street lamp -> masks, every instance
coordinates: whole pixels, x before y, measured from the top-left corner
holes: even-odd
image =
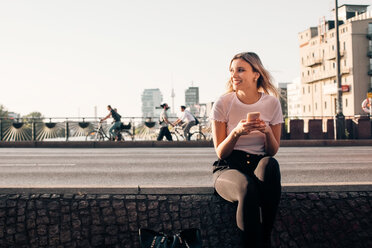
[[[335,138],[338,139],[345,139],[345,117],[343,114],[342,93],[341,79],[340,70],[340,56],[339,39],[339,35],[338,14],[338,0],[335,0],[335,15],[336,47],[336,70],[337,92],[337,104],[336,125],[336,133]]]

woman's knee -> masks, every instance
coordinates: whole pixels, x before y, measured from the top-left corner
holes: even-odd
[[[265,177],[266,179],[268,175],[272,176],[275,175],[279,175],[280,177],[280,170],[278,161],[274,158],[270,156],[268,156],[263,158],[259,161],[259,162],[255,171],[255,173],[259,180],[264,181],[265,181]]]

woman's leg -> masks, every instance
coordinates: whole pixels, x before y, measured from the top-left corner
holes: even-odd
[[[261,194],[260,193],[263,219],[263,236],[266,243],[270,244],[271,233],[275,219],[276,214],[280,200],[281,192],[281,179],[279,165],[276,159],[269,157],[265,157],[261,159],[254,173],[260,182]]]
[[[157,138],[157,141],[159,141],[163,140],[164,134],[165,136],[165,131],[164,127],[161,127]]]
[[[215,183],[215,188],[218,194],[226,200],[232,202],[236,202],[238,203],[236,215],[237,227],[244,232],[244,247],[257,247],[258,245],[261,229],[259,207],[259,198],[257,184],[254,179],[238,171],[238,170],[231,169],[222,173],[217,179]]]

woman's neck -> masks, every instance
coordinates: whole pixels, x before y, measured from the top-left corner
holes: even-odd
[[[239,90],[235,92],[237,96],[240,101],[246,104],[253,104],[257,102],[260,98],[261,97],[261,93],[257,91],[253,91],[247,92],[240,90]]]

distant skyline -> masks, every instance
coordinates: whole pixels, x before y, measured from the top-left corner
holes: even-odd
[[[185,90],[192,85],[199,87],[200,103],[215,101],[223,92],[229,76],[228,66],[232,56],[239,52],[248,51],[256,52],[261,58],[264,65],[272,74],[276,82],[290,82],[300,75],[298,33],[312,26],[317,26],[320,18],[333,19],[330,12],[334,7],[334,0],[291,1],[266,0],[253,2],[238,0],[225,1],[197,0],[121,1],[117,0],[99,1],[91,0],[71,1],[24,0],[18,1],[0,0],[0,103],[9,110],[24,115],[37,110],[47,117],[93,117],[96,105],[99,117],[107,114],[106,106],[109,104],[117,108],[122,116],[141,116],[141,95],[146,88],[159,88],[163,95],[163,100],[171,104],[171,92],[173,87],[175,92],[175,107],[177,112],[178,106],[184,104]],[[346,4],[371,4],[370,0],[346,1],[339,0],[339,6]]]

